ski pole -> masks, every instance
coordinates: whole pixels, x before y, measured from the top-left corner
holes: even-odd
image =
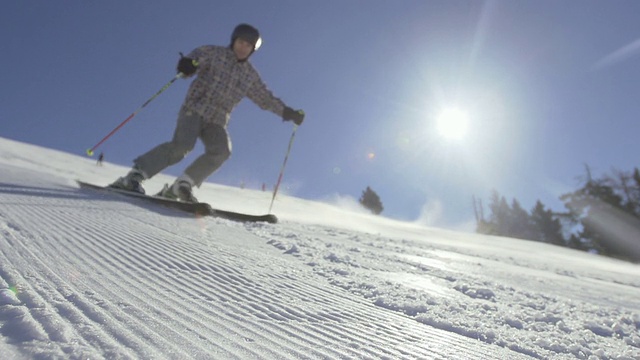
[[[288,147],[280,173],[274,189],[271,202],[268,213],[270,214],[274,203],[275,198],[279,188],[279,186],[283,177],[284,172],[285,168],[292,146],[296,131],[298,127],[298,125],[294,125],[293,131],[289,141]]]
[[[109,138],[123,126],[129,121],[140,111],[153,100],[164,91],[179,78],[183,77],[183,73],[179,73],[165,85],[156,93],[121,123],[94,146],[86,151],[88,156],[93,156],[94,150],[100,146],[104,142]]]

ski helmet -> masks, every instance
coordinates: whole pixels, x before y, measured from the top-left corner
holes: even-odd
[[[240,38],[247,41],[253,45],[254,51],[258,49],[262,42],[259,32],[256,28],[248,24],[241,24],[236,26],[231,36],[231,42],[230,47],[232,47],[236,39]]]

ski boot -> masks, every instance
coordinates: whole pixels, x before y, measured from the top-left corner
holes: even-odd
[[[177,200],[190,203],[196,203],[199,201],[193,196],[192,189],[192,181],[187,175],[182,175],[169,187],[166,183],[163,188],[158,195],[169,199]]]
[[[142,186],[142,182],[144,181],[146,177],[142,171],[134,167],[129,172],[126,176],[118,178],[115,182],[109,185],[109,187],[119,189],[145,194],[145,190]]]

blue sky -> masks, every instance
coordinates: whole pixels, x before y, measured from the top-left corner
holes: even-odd
[[[130,1],[74,2],[19,1],[4,3],[0,18],[2,57],[0,99],[0,136],[79,154],[94,145],[174,76],[178,54],[205,44],[227,45],[232,28],[243,21],[255,25],[263,35],[263,46],[250,59],[272,91],[292,107],[304,109],[308,117],[298,131],[286,171],[283,191],[308,199],[328,199],[337,195],[358,198],[367,185],[381,196],[386,216],[410,221],[422,217],[430,224],[454,229],[473,221],[472,195],[487,201],[493,188],[530,209],[538,199],[553,210],[562,210],[559,195],[577,189],[586,164],[598,175],[614,169],[630,170],[638,165],[640,121],[639,21],[640,1],[334,1]],[[234,111],[229,129],[233,143],[233,156],[208,181],[238,186],[242,181],[251,187],[275,183],[293,127],[245,100]],[[189,80],[180,80],[143,110],[100,148],[109,162],[128,165],[133,158],[170,138]],[[438,113],[449,106],[466,111],[470,124],[465,138],[454,140],[440,136],[435,126]],[[166,170],[176,176],[203,150],[200,144],[182,163]]]

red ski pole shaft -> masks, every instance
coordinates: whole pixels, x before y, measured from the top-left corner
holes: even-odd
[[[284,160],[283,164],[280,171],[278,179],[273,192],[271,202],[268,213],[270,214],[280,185],[288,159],[291,150],[295,135],[298,125],[294,125],[293,131],[289,142],[287,151]]]
[[[177,75],[166,84],[157,92],[150,98],[114,129],[95,145],[91,148],[86,151],[88,156],[92,156],[95,150],[101,145],[128,122],[139,112],[147,105],[158,96],[163,92],[172,84],[178,79],[184,75],[182,73],[178,73]]]

